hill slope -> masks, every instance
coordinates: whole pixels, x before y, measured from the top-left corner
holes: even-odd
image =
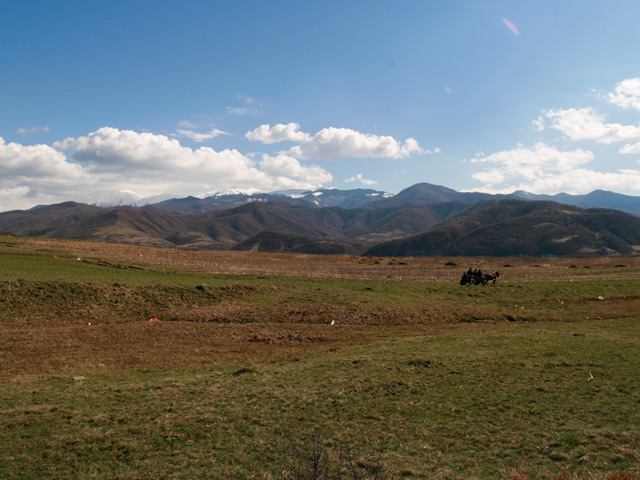
[[[482,194],[466,194],[427,184],[419,184],[392,198],[369,203],[361,208],[316,207],[303,203],[255,201],[232,208],[197,214],[177,214],[152,206],[141,208],[122,207],[110,209],[69,202],[31,210],[0,213],[0,230],[16,235],[91,240],[171,248],[228,250],[233,248],[281,251],[304,251],[308,253],[346,252],[359,253],[368,245],[376,245],[364,253],[372,255],[410,256],[461,255],[583,256],[635,254],[640,244],[640,218],[616,210],[594,209],[588,210],[547,201],[501,200]],[[192,198],[185,200],[194,204],[187,211],[199,211],[200,200]],[[611,197],[606,191],[600,195],[594,192],[593,197],[603,201]],[[400,197],[405,203],[394,204]]]
[[[104,211],[102,208],[83,204],[75,202],[65,202],[63,203],[41,207],[25,211],[19,210],[0,213],[0,228],[15,235],[26,236],[43,236],[58,229],[67,225],[73,224],[100,213]]]
[[[358,255],[369,246],[359,242],[351,242],[325,238],[309,237],[284,233],[264,231],[238,244],[231,249],[235,251],[255,251],[278,252],[301,253],[309,254]]]
[[[640,219],[619,211],[599,209],[584,210],[579,208],[550,202],[535,202],[515,200],[504,200],[474,205],[458,217],[435,229],[407,238],[377,245],[366,251],[365,255],[406,256],[572,256],[625,255],[636,253],[640,247]]]
[[[125,207],[109,209],[73,203],[54,205],[27,212],[9,212],[0,214],[0,229],[13,234],[56,238],[79,239],[187,249],[228,249],[264,231],[313,238],[321,238],[357,242],[351,247],[341,246],[347,251],[361,251],[365,242],[373,243],[404,237],[427,230],[465,207],[455,203],[417,207],[409,206],[388,207],[375,209],[361,208],[347,209],[338,207],[320,208],[302,204],[298,205],[281,202],[253,202],[233,208],[196,215],[175,214],[152,207],[137,208]],[[321,253],[327,250],[326,243],[317,243]]]

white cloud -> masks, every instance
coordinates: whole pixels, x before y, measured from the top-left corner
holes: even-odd
[[[110,192],[127,190],[146,197],[168,192],[178,195],[184,195],[231,188],[252,188],[264,191],[297,188],[309,189],[321,187],[333,179],[329,173],[317,166],[303,166],[295,159],[265,157],[259,165],[250,158],[235,150],[216,151],[206,146],[194,149],[183,146],[176,140],[163,135],[104,127],[88,135],[56,142],[53,147],[45,145],[27,146],[0,140],[0,194],[3,198],[2,209],[27,208],[38,203],[51,203],[88,197],[97,191]]]
[[[309,159],[334,160],[350,158],[403,158],[415,153],[440,153],[440,149],[436,148],[432,151],[424,151],[415,139],[409,138],[402,143],[389,136],[380,136],[362,133],[351,129],[330,127],[323,129],[314,135],[300,131],[300,125],[295,123],[279,124],[272,127],[268,124],[262,125],[252,131],[246,133],[245,137],[252,141],[259,141],[266,144],[288,141],[297,142],[299,144],[282,153],[301,159]]]
[[[27,195],[30,191],[29,187],[25,186],[21,186],[19,187],[11,187],[3,189],[0,189],[0,198],[4,204],[5,201],[11,201],[18,197],[23,197]]]
[[[47,179],[65,177],[75,181],[80,179],[82,175],[82,168],[78,165],[67,162],[66,156],[48,145],[41,145],[26,146],[16,143],[6,143],[4,139],[0,137],[0,177],[4,180],[11,178]]]
[[[618,169],[602,172],[592,170],[585,165],[596,158],[591,151],[579,149],[562,151],[541,142],[530,148],[519,145],[516,149],[498,152],[490,155],[480,154],[465,163],[476,169],[482,167],[481,171],[475,171],[471,177],[483,184],[483,190],[495,193],[508,193],[520,189],[536,193],[586,193],[598,189],[605,189],[635,195],[640,195],[640,169]],[[558,131],[571,141],[591,141],[605,145],[623,143],[623,147],[609,153],[613,162],[617,154],[640,154],[640,125],[626,125],[607,121],[607,116],[598,113],[593,107],[579,108],[549,109],[531,123],[531,129],[538,131]],[[640,77],[618,82],[614,92],[599,96],[620,107],[640,110]]]
[[[636,154],[640,153],[640,142],[636,142],[638,143],[624,145],[619,151],[620,153],[625,154]]]
[[[609,93],[607,97],[608,101],[613,104],[626,109],[629,108],[640,110],[640,78],[634,78],[630,79],[627,79],[617,84],[615,92]]]
[[[360,173],[355,176],[349,178],[345,180],[345,183],[358,182],[359,182],[363,185],[368,186],[373,186],[377,184],[378,182],[374,180],[371,180],[363,178],[363,174]]]
[[[487,156],[482,155],[471,159],[469,163],[476,164],[488,163],[499,165],[501,169],[509,175],[523,175],[533,177],[539,170],[568,171],[595,158],[592,152],[579,149],[567,152],[560,151],[554,147],[549,146],[539,141],[532,149],[519,144],[516,149],[498,152]]]
[[[493,193],[510,193],[516,190],[523,190],[534,193],[553,194],[563,192],[573,194],[583,194],[598,189],[604,189],[636,195],[640,194],[640,170],[628,169],[611,172],[597,172],[582,166],[595,158],[592,152],[579,149],[571,151],[560,151],[543,143],[537,143],[532,149],[521,145],[512,150],[499,152],[487,156],[483,154],[468,161],[472,165],[491,165],[488,169],[474,173],[472,177],[483,184],[481,190]]]
[[[309,134],[300,131],[300,125],[296,123],[291,123],[287,124],[277,124],[272,127],[268,124],[261,125],[252,131],[246,133],[245,137],[251,141],[258,141],[267,144],[271,144],[286,141],[302,142],[307,140],[309,138]]]
[[[17,133],[21,134],[22,135],[27,135],[27,134],[36,132],[41,131],[46,132],[50,131],[48,126],[41,126],[43,127],[35,126],[37,127],[23,128],[25,127],[19,128],[17,129]]]
[[[291,177],[307,185],[306,187],[296,187],[299,188],[314,188],[322,184],[330,183],[332,180],[332,175],[327,171],[316,165],[306,166],[301,165],[299,161],[292,157],[281,154],[275,157],[264,155],[260,163],[260,167],[262,171],[274,177],[281,178]]]
[[[576,169],[571,171],[542,175],[532,181],[524,181],[499,188],[485,186],[484,191],[495,193],[510,193],[516,190],[523,190],[533,193],[553,194],[563,192],[573,194],[582,194],[601,189],[636,195],[640,194],[640,171],[631,169],[621,170],[614,172],[598,172],[587,169]]]
[[[361,133],[350,129],[329,127],[304,140],[301,144],[291,148],[288,153],[296,158],[307,159],[314,158],[328,160],[336,160],[350,158],[403,158],[415,153],[420,153],[424,152],[415,139],[409,138],[403,143],[396,141],[392,136],[380,136]]]
[[[247,104],[252,104],[256,101],[253,98],[242,94],[237,94],[236,97],[242,100]]]
[[[545,127],[544,118],[543,116],[539,116],[538,118],[533,120],[530,127],[532,130],[540,132],[540,131],[544,131]]]
[[[227,106],[227,112],[229,115],[240,116],[258,114],[262,108],[261,105],[257,104],[255,99],[245,95],[239,94],[235,96],[244,102],[247,106],[239,107]],[[251,104],[251,108],[247,107]]]
[[[208,132],[197,132],[193,130],[178,129],[176,133],[180,136],[188,138],[200,143],[206,140],[212,139],[220,135],[228,135],[228,133],[223,131],[216,128],[214,128]]]
[[[244,107],[234,107],[228,106],[227,109],[227,113],[231,115],[238,116],[250,115],[259,113],[259,109],[252,109]]]
[[[291,178],[285,182],[283,175],[273,176],[257,168],[253,160],[235,150],[216,151],[208,147],[193,149],[183,146],[176,140],[165,136],[104,127],[85,137],[66,140],[53,145],[61,149],[74,149],[73,158],[86,165],[91,172],[137,178],[137,182],[148,184],[147,190],[153,185],[154,191],[185,191],[212,190],[216,188],[245,188],[250,187],[266,190],[284,188],[291,188]],[[134,192],[140,189],[126,187]]]
[[[483,155],[475,157],[468,162],[472,165],[490,165],[488,169],[472,174],[474,179],[484,184],[485,189],[501,191],[506,190],[524,189],[534,192],[540,192],[555,188],[554,179],[564,178],[569,179],[577,172],[585,173],[578,167],[594,159],[593,152],[578,149],[571,151],[560,151],[539,141],[532,149],[519,144],[516,149],[498,152],[487,156]],[[576,192],[576,184],[572,185],[568,181],[567,191]]]
[[[29,146],[16,143],[6,143],[4,139],[0,137],[0,193],[2,210],[24,208],[29,208],[37,204],[68,200],[63,197],[69,185],[76,185],[82,188],[88,189],[92,188],[92,179],[83,169],[80,165],[68,162],[66,156],[49,146],[40,144]]]
[[[572,140],[577,141],[591,140],[600,143],[609,144],[614,142],[640,139],[640,126],[623,125],[616,123],[605,123],[605,116],[596,113],[592,107],[578,109],[574,108],[566,109],[550,110],[543,112],[546,117],[551,120],[551,126],[555,129],[561,132]]]

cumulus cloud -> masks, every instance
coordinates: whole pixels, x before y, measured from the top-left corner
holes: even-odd
[[[483,183],[485,188],[490,190],[511,189],[527,189],[528,191],[541,192],[543,186],[550,188],[553,186],[553,179],[562,178],[570,178],[580,166],[594,159],[593,152],[580,149],[569,151],[562,151],[540,142],[531,148],[520,145],[516,148],[511,150],[498,152],[487,156],[480,155],[470,160],[470,164],[488,166],[485,170],[472,174],[473,178]],[[574,184],[569,191],[577,191]]]
[[[616,85],[615,91],[608,94],[607,98],[610,103],[626,109],[631,108],[636,110],[640,110],[640,78],[634,78],[630,79],[626,79]]]
[[[396,141],[392,136],[380,136],[362,133],[351,129],[330,127],[323,129],[314,135],[300,131],[300,125],[296,123],[288,124],[278,124],[272,127],[266,124],[246,133],[245,137],[250,140],[270,144],[286,141],[290,141],[300,143],[283,153],[301,159],[307,159],[336,160],[350,158],[404,158],[416,153],[440,153],[438,147],[433,151],[424,151],[415,139],[409,137],[404,143]]]
[[[380,136],[367,134],[344,128],[328,127],[304,140],[301,144],[291,148],[288,153],[296,158],[307,159],[314,158],[328,160],[337,160],[349,158],[392,158],[396,159],[407,157],[415,153],[423,153],[422,149],[414,138],[409,138],[403,143],[396,141],[392,136]]]
[[[625,192],[636,195],[640,193],[640,170],[630,169],[623,169],[613,172],[599,172],[588,169],[576,169],[571,171],[555,173],[548,173],[540,176],[532,181],[523,181],[505,186],[484,186],[483,191],[506,194],[518,190],[522,190],[534,193],[542,193],[551,194],[563,192],[571,194],[581,194],[601,189],[619,192]]]
[[[468,161],[472,165],[480,165],[489,167],[482,171],[474,173],[472,177],[483,184],[482,190],[493,193],[510,193],[516,190],[523,190],[534,193],[558,193],[563,192],[573,194],[585,193],[598,189],[604,189],[635,194],[640,193],[640,170],[630,169],[623,169],[612,172],[597,172],[583,166],[594,158],[594,153],[580,149],[569,151],[562,151],[540,142],[532,148],[519,145],[516,149],[498,152],[487,156],[483,154]]]
[[[281,157],[264,157],[259,165],[250,158],[235,150],[216,151],[207,147],[193,149],[181,145],[178,140],[163,135],[104,127],[87,135],[55,142],[53,146],[39,145],[27,146],[0,140],[0,195],[5,198],[11,193],[14,197],[11,205],[3,201],[4,210],[11,208],[27,208],[38,203],[50,203],[86,197],[97,191],[114,191],[129,190],[145,197],[168,192],[178,195],[198,193],[229,188],[251,188],[267,191],[295,188],[318,188],[331,180],[331,174],[316,166],[302,166],[298,160]]]
[[[43,178],[65,176],[69,177],[75,180],[82,174],[82,168],[78,165],[68,163],[65,155],[61,153],[49,146],[40,144],[41,145],[26,146],[12,142],[7,144],[4,139],[0,136],[0,177],[6,178],[10,177]]]
[[[258,141],[267,144],[271,144],[285,141],[304,142],[309,138],[309,134],[300,131],[300,125],[296,123],[290,123],[288,124],[277,124],[272,127],[268,124],[261,125],[252,131],[246,133],[245,137],[251,141]]]
[[[6,143],[4,139],[0,137],[0,193],[2,210],[21,208],[28,208],[39,203],[47,203],[66,192],[68,185],[78,185],[84,188],[91,188],[92,179],[80,165],[68,162],[65,155],[51,147],[43,144],[28,146],[16,143]]]
[[[619,151],[620,153],[625,154],[636,154],[640,153],[640,142],[638,142],[634,144],[628,144],[622,147]]]
[[[640,194],[640,170],[626,168],[602,172],[591,170],[584,165],[596,158],[592,151],[579,149],[560,151],[541,142],[530,148],[519,145],[516,149],[498,152],[490,155],[480,154],[468,162],[473,168],[482,167],[471,176],[483,184],[483,190],[495,193],[507,193],[520,189],[536,193],[585,193],[598,189],[606,189],[636,195]],[[624,144],[616,150],[609,153],[613,159],[616,154],[640,154],[640,125],[628,125],[607,121],[607,117],[591,107],[580,108],[552,109],[542,111],[542,115],[532,122],[530,128],[535,131],[549,133],[559,132],[568,140],[579,142],[590,141],[603,145]],[[614,92],[598,96],[621,108],[640,110],[640,78],[631,78],[618,83]]]
[[[349,178],[345,180],[345,183],[358,182],[359,182],[363,185],[368,186],[373,186],[377,184],[378,182],[374,180],[365,179],[362,173],[360,173],[355,176]]]
[[[221,187],[252,187],[264,190],[280,188],[286,183],[286,188],[291,188],[291,180],[283,181],[286,174],[272,175],[258,168],[252,159],[235,150],[216,151],[208,147],[201,147],[195,150],[181,145],[177,140],[160,135],[104,127],[85,137],[69,139],[54,145],[58,148],[74,150],[72,158],[87,165],[90,170],[96,172],[115,174],[122,171],[122,166],[126,167],[126,176],[132,175],[163,184],[168,182],[172,185],[183,184],[182,190],[188,186],[193,190],[199,186],[210,191],[212,186]],[[295,174],[300,176],[302,167]],[[269,168],[269,161],[264,164]]]
[[[275,157],[267,155],[263,155],[260,165],[262,171],[274,177],[282,179],[289,177],[305,185],[296,187],[297,188],[314,188],[321,184],[331,183],[332,179],[332,175],[328,172],[317,165],[305,166],[301,165],[297,159],[289,156],[281,154]]]
[[[617,123],[605,123],[605,116],[597,113],[592,107],[585,108],[554,109],[543,112],[546,117],[551,121],[551,126],[565,135],[572,140],[577,141],[581,141],[590,140],[605,144],[621,141],[627,141],[640,139],[640,126],[624,125]]]

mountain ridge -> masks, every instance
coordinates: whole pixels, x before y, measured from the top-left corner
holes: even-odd
[[[635,236],[640,229],[639,218],[616,209],[584,208],[521,192],[508,195],[493,195],[470,192],[460,192],[444,187],[421,183],[408,188],[393,197],[371,190],[358,189],[350,191],[295,192],[294,197],[278,194],[247,195],[235,192],[202,199],[195,197],[168,200],[143,207],[125,207],[105,208],[73,202],[65,202],[29,210],[0,213],[0,230],[15,235],[81,239],[169,248],[230,250],[234,248],[325,253],[342,252],[382,255],[496,255],[500,253],[514,255],[603,255],[636,254],[640,240]],[[560,195],[559,199],[598,206],[623,203],[632,210],[640,199],[604,191],[596,191],[584,196]],[[534,232],[535,242],[546,247],[536,248],[522,232]],[[333,206],[317,206],[312,199],[325,196],[325,203]],[[344,203],[360,205],[352,208],[343,207]],[[496,225],[496,231],[487,230],[487,225]]]
[[[640,219],[622,211],[603,209],[584,209],[548,201],[530,201],[514,199],[505,199],[474,205],[434,229],[409,237],[376,245],[363,253],[363,255],[396,256],[520,256],[543,257],[630,255],[640,253]]]

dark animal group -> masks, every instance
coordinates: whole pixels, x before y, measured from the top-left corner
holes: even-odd
[[[485,286],[490,282],[495,286],[495,282],[499,276],[499,272],[495,272],[494,274],[485,274],[477,275],[473,273],[464,272],[460,281],[460,285],[479,285],[481,284]]]

